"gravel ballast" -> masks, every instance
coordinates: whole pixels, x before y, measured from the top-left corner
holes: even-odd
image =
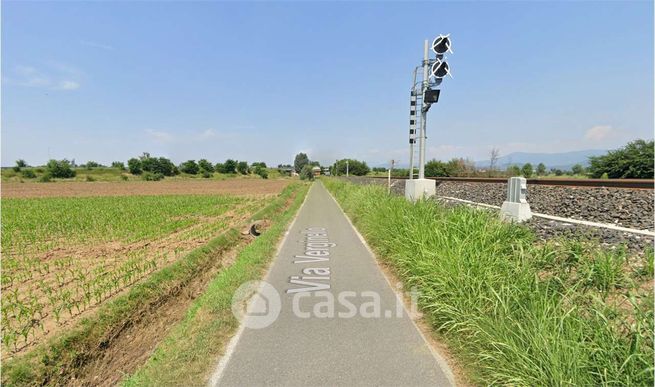
[[[653,230],[655,226],[654,219],[654,203],[655,195],[654,190],[614,188],[600,188],[529,185],[527,199],[533,212],[562,217],[614,225],[641,230]],[[610,246],[625,244],[632,250],[640,250],[653,245],[653,238],[646,236],[603,228],[587,226],[534,217],[526,223],[540,238],[583,236],[587,238],[599,240],[603,244]],[[437,182],[436,196],[441,197],[451,197],[479,203],[501,206],[506,197],[507,183],[493,183],[448,182]],[[387,180],[361,177],[350,177],[350,181],[360,184],[370,184],[387,185]],[[404,180],[392,180],[392,192],[400,195],[404,195]]]

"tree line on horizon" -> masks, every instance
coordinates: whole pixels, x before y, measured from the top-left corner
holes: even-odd
[[[504,171],[497,170],[494,164],[498,157],[498,151],[493,149],[489,170],[478,170],[472,161],[464,158],[454,158],[446,162],[434,159],[427,162],[425,166],[425,177],[485,176],[522,176],[527,177],[553,175],[587,176],[593,178],[654,178],[654,142],[640,139],[631,142],[621,148],[610,151],[605,155],[589,157],[589,166],[574,164],[570,170],[554,168],[548,170],[544,163],[539,163],[536,167],[529,163],[508,166]],[[188,160],[176,165],[170,159],[163,157],[153,157],[145,151],[141,156],[130,158],[126,164],[120,161],[111,162],[111,167],[139,176],[146,180],[160,180],[165,177],[178,175],[182,173],[210,178],[214,173],[247,175],[253,173],[265,179],[269,177],[266,162],[257,162],[251,163],[230,159],[214,164],[206,159]],[[20,173],[23,178],[32,179],[37,177],[35,171],[41,173],[40,181],[48,181],[52,178],[71,178],[76,176],[76,168],[94,169],[107,167],[92,160],[77,166],[74,160],[50,160],[44,167],[31,168],[24,159],[19,159],[12,168],[15,173]],[[366,162],[350,158],[344,158],[329,166],[329,170],[332,175],[343,175],[364,176],[372,172],[386,172],[388,168],[378,167],[370,169]],[[311,161],[307,155],[303,152],[296,154],[293,165],[278,164],[279,174],[289,174],[292,170],[303,179],[311,180],[314,176],[313,167],[322,167],[318,161]],[[407,176],[410,170],[399,168],[392,171],[393,176]]]

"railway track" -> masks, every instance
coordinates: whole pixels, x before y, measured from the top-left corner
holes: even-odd
[[[653,190],[655,186],[655,180],[651,179],[583,179],[531,178],[526,180],[529,185],[569,186],[567,187],[616,188],[639,189],[646,189]],[[507,178],[464,177],[429,177],[428,179],[439,181],[470,182],[471,183],[507,183]],[[369,178],[382,179],[387,179],[387,177],[381,176],[372,176]],[[407,177],[391,177],[394,179],[406,180]]]

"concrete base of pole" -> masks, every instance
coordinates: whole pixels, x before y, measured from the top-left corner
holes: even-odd
[[[520,223],[525,221],[531,219],[532,215],[530,207],[527,202],[514,202],[506,201],[502,204],[500,213],[502,219],[508,221],[518,222]]]
[[[415,202],[420,199],[428,198],[435,195],[436,191],[436,181],[428,179],[410,179],[405,181],[405,195],[406,199]]]

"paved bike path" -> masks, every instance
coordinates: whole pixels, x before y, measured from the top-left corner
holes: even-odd
[[[442,361],[438,361],[402,306],[372,256],[332,197],[321,183],[317,181],[312,187],[276,257],[265,280],[279,292],[281,303],[280,314],[272,324],[262,329],[241,328],[215,372],[210,383],[225,386],[292,385],[396,385],[452,385],[451,374]],[[366,305],[364,316],[358,312],[352,317],[352,310],[339,302],[339,295],[345,291],[355,292],[358,296],[346,298],[358,311]],[[380,317],[375,319],[374,297],[365,291],[379,294]],[[334,317],[329,318],[329,297],[328,292],[334,297]],[[298,297],[294,310],[294,297]],[[340,311],[346,317],[339,317]]]

